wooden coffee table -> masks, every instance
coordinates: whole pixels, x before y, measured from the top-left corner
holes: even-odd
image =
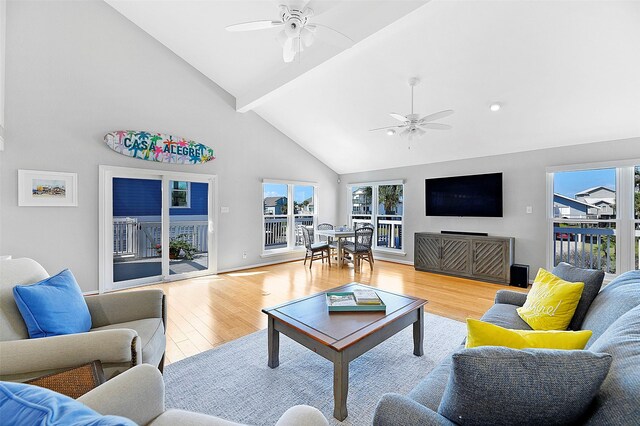
[[[413,353],[417,356],[423,356],[424,306],[428,301],[418,298],[397,294],[356,283],[352,283],[326,291],[328,292],[348,292],[357,288],[372,289],[376,291],[387,307],[386,312],[328,312],[324,292],[262,310],[268,317],[268,364],[272,369],[279,366],[279,333],[282,333],[334,363],[334,417],[341,421],[348,417],[346,404],[348,388],[349,362],[361,355],[408,326],[413,324]]]

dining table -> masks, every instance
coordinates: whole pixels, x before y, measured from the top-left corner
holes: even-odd
[[[340,267],[344,264],[343,259],[342,248],[343,240],[350,238],[354,238],[355,234],[354,230],[350,228],[334,228],[336,229],[322,230],[315,230],[315,234],[324,236],[332,238],[336,241],[337,257],[338,267]]]

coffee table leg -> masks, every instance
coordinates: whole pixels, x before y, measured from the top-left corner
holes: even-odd
[[[337,420],[342,421],[347,417],[347,401],[349,373],[349,363],[343,353],[341,351],[335,355],[334,364],[334,416]]]
[[[417,356],[422,356],[424,352],[423,351],[424,329],[424,308],[420,307],[418,310],[418,320],[413,323],[413,330],[414,350],[413,354]]]
[[[268,322],[268,366],[271,368],[275,368],[279,366],[279,331],[275,330],[274,323],[274,319],[269,315]]]

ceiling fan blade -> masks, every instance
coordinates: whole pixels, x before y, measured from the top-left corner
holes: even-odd
[[[415,133],[417,133],[417,137],[419,138],[423,136],[427,132],[421,128],[417,127]]]
[[[424,124],[420,124],[420,126],[425,128],[439,130],[449,130],[453,127],[451,126],[446,124],[434,123],[422,123]]]
[[[405,123],[410,121],[405,116],[395,113],[390,113],[390,116],[396,119],[397,120],[401,121]]]
[[[281,21],[262,20],[260,21],[254,21],[236,24],[228,26],[225,29],[232,32],[242,31],[246,31],[259,30],[272,28],[279,27],[285,24]]]
[[[294,57],[295,59],[296,52],[293,45],[294,40],[291,38],[287,38],[283,46],[283,58],[284,62],[288,63],[293,61]]]
[[[400,128],[405,127],[404,125],[400,125],[398,126],[390,126],[378,128],[368,130],[370,131],[373,131],[389,129]]]
[[[285,47],[284,46],[288,38],[284,30],[282,30],[277,34],[276,38],[281,47]]]
[[[409,134],[410,136],[411,132],[410,128],[407,128],[401,132],[400,135],[401,136],[402,136]]]
[[[305,27],[301,30],[301,34],[300,37],[305,47],[308,47],[312,45],[315,39],[314,33],[309,29]]]
[[[455,112],[452,110],[446,110],[428,115],[424,117],[419,120],[419,123],[424,123],[432,121],[452,115]]]

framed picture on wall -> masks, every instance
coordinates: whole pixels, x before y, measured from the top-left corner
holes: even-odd
[[[77,173],[29,170],[18,170],[18,206],[77,206]]]

